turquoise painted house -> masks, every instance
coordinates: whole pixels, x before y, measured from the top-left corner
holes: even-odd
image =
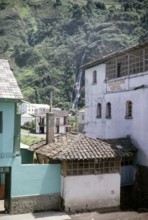
[[[8,209],[11,189],[11,168],[16,158],[20,153],[20,116],[17,111],[17,106],[19,101],[23,99],[23,97],[17,83],[15,78],[10,68],[9,64],[7,60],[2,60],[1,58],[0,63],[0,199],[4,199],[5,201],[5,205]]]
[[[20,116],[18,112],[18,106],[20,102],[23,98],[21,91],[13,74],[10,68],[8,61],[0,59],[0,199],[4,200],[4,206],[5,210],[10,214],[24,213],[29,212],[51,210],[55,210],[59,209],[59,204],[61,187],[60,172],[61,169],[60,164],[33,164],[29,156],[29,158],[20,153]]]

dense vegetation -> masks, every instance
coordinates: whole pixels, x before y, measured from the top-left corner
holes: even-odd
[[[59,107],[70,108],[75,96],[74,91],[74,87],[84,53],[86,54],[84,62],[90,61],[100,57],[108,53],[121,49],[135,45],[140,41],[144,41],[147,37],[148,29],[148,4],[147,0],[101,0],[79,0],[75,1],[71,0],[0,0],[0,58],[8,59],[14,72],[26,100],[39,103],[49,103],[50,91],[54,90],[54,105]],[[79,106],[84,105],[84,76],[82,82],[81,97]]]

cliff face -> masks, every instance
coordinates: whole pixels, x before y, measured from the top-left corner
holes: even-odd
[[[106,1],[90,0],[80,0],[75,2],[68,0],[0,0],[0,58],[8,59],[17,78],[25,98],[29,101],[36,102],[49,102],[49,96],[51,89],[54,90],[54,105],[69,108],[74,98],[74,85],[84,53],[86,54],[84,62],[90,61],[114,51],[135,45],[140,40],[142,41],[147,38],[148,26],[147,12],[146,5],[148,5],[147,0],[140,1],[140,0],[129,1],[113,0]],[[84,97],[84,76],[82,76],[82,82],[81,97]],[[80,105],[83,105],[83,98],[80,98]]]

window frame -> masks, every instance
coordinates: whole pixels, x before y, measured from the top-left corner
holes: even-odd
[[[119,62],[117,64],[117,78],[121,77],[121,70],[122,64],[123,63]]]
[[[93,72],[93,77],[92,82],[93,80],[92,84],[97,84],[97,71],[95,69]]]
[[[109,102],[107,102],[106,107],[106,117],[107,119],[111,119],[112,115],[112,110],[111,112],[112,108],[111,107],[111,103]]]
[[[102,118],[102,107],[101,103],[98,103],[97,106],[97,113],[96,118]]]
[[[125,118],[128,119],[132,119],[133,117],[133,104],[131,100],[128,100],[126,103],[126,114]]]
[[[62,175],[66,176],[70,176],[87,175],[94,175],[103,174],[116,173],[120,173],[121,164],[121,160],[112,158],[113,159],[109,159],[101,160],[97,159],[81,160],[75,160],[63,161],[62,163],[62,167],[61,171]]]

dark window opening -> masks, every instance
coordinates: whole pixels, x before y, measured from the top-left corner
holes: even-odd
[[[98,71],[94,70],[93,75],[93,84],[96,84],[97,82],[97,72]]]
[[[121,77],[121,63],[118,63],[117,66],[117,77]]]
[[[67,119],[69,118],[65,117],[64,118],[64,125],[67,125],[68,124],[68,120]]]
[[[126,118],[132,118],[133,112],[133,108],[132,110],[133,106],[131,101],[127,101],[126,104]]]
[[[97,118],[101,118],[102,116],[102,108],[100,103],[98,103],[97,108]]]
[[[59,126],[56,126],[57,130],[57,133],[59,133]]]
[[[106,106],[106,118],[111,118],[111,103],[109,101]]]

